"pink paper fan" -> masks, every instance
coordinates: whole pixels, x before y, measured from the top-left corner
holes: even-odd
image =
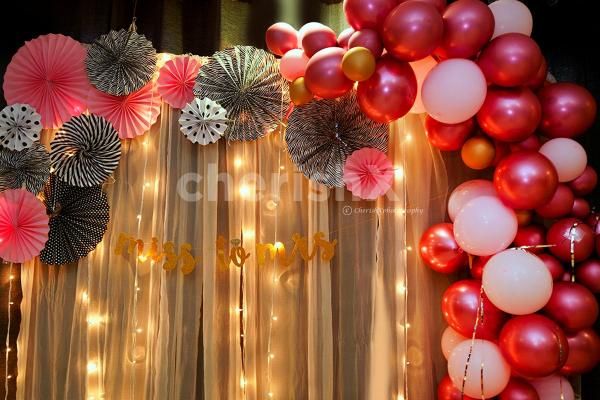
[[[57,128],[72,117],[80,114],[86,110],[86,98],[90,85],[85,71],[84,62],[86,55],[86,49],[82,44],[67,36],[56,34],[48,34],[26,42],[13,57],[5,72],[3,87],[5,97],[8,104],[22,103],[31,105],[40,114],[43,127],[53,129]]]
[[[108,120],[118,132],[121,139],[131,139],[144,134],[156,121],[160,112],[161,100],[159,94],[151,82],[137,91],[124,96],[115,96],[99,91],[94,88],[90,89],[88,101],[89,112],[101,116]]]
[[[8,190],[0,193],[0,258],[8,262],[21,263],[28,261],[39,255],[48,239],[49,225],[49,218],[46,213],[46,209],[43,204],[36,196],[24,189]]]
[[[193,100],[194,96],[193,89],[201,64],[196,58],[189,56],[179,56],[167,62],[160,70],[157,85],[158,91],[162,98],[172,107],[182,109]]]
[[[343,178],[347,188],[355,195],[363,199],[369,200],[373,200],[387,192],[391,186],[394,173],[392,164],[385,154],[378,150],[371,148],[363,148],[352,153],[346,160]]]

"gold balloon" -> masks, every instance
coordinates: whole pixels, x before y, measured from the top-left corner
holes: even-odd
[[[495,146],[490,140],[484,137],[475,137],[466,141],[463,146],[461,152],[461,156],[464,163],[469,167],[476,170],[481,170],[491,166],[495,157]]]
[[[363,47],[354,47],[347,51],[342,60],[342,69],[347,78],[353,81],[361,82],[370,78],[375,71],[376,65],[376,61],[371,51]]]
[[[290,83],[289,90],[290,97],[294,105],[298,106],[303,105],[309,103],[313,99],[313,95],[307,88],[303,77],[299,77]]]

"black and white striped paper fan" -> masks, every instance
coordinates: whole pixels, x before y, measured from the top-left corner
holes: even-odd
[[[218,141],[224,134],[227,127],[226,110],[217,103],[207,98],[200,99],[196,98],[183,108],[179,120],[181,132],[192,142],[204,145]]]
[[[226,139],[245,141],[255,140],[271,132],[279,126],[289,104],[289,95],[286,82],[279,72],[277,62],[274,56],[263,50],[248,46],[238,46],[216,52],[200,70],[194,90],[196,96],[202,98],[209,98],[218,103],[227,110],[227,118],[230,122],[225,133]]]
[[[388,142],[388,125],[373,122],[361,112],[357,103],[355,92],[351,92],[340,99],[314,101],[306,105],[295,108],[289,119],[285,137],[290,157],[298,169],[307,177],[312,180],[331,187],[344,187],[343,170],[346,158],[355,151],[367,147],[377,149],[387,154]]]
[[[145,36],[132,31],[122,29],[118,31],[111,30],[108,34],[100,36],[90,45],[85,62],[86,70],[90,82],[100,91],[117,96],[127,95],[140,89],[150,81],[155,71],[157,56],[151,41],[147,40]]]
[[[84,188],[72,186],[61,181],[52,175],[44,189],[43,200],[50,218],[49,227],[49,237],[45,247],[40,254],[40,260],[47,264],[60,265],[74,262],[86,256],[95,249],[102,239],[109,223],[109,214],[110,210],[106,193],[98,186]]]
[[[50,172],[50,159],[45,147],[36,141],[32,146],[20,151],[9,150],[4,148],[0,149],[0,191],[11,189],[18,189],[23,187],[30,192],[36,194],[40,192],[48,179]]]
[[[50,156],[53,172],[62,180],[71,185],[82,187],[88,187],[102,184],[118,166],[121,154],[121,145],[118,134],[109,122],[103,118],[95,115],[81,115],[70,120],[59,130],[51,144],[51,152]]]
[[[11,150],[15,150],[19,151],[29,147],[35,142],[39,142],[42,126],[41,122],[41,117],[32,106],[24,104],[13,104],[5,107],[0,113],[0,146]]]

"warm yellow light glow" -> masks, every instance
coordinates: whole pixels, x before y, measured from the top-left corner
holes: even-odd
[[[280,168],[280,170],[285,170],[285,166],[283,165],[281,165]]]
[[[240,378],[240,387],[243,389],[246,385],[247,384],[246,380],[243,375]]]
[[[411,324],[410,326],[410,323],[406,323],[405,325],[407,329],[410,328]]]
[[[405,136],[406,143],[407,142],[411,142],[413,140],[413,136],[409,133],[408,132]]]
[[[12,351],[12,348],[11,347],[7,347],[6,350],[6,352],[8,352]]]
[[[87,370],[88,374],[96,373],[98,370],[98,365],[96,362],[92,361],[89,361],[87,365]]]
[[[15,278],[15,276],[11,274],[10,276],[9,274],[9,280],[14,280]]]
[[[238,168],[242,166],[243,162],[241,158],[240,159],[239,157],[234,159],[234,167]]]
[[[8,379],[12,379],[13,376],[12,375],[8,375],[7,378]]]
[[[245,230],[244,229],[243,234],[244,239],[253,239],[255,236],[255,232],[252,230]]]
[[[406,293],[406,286],[401,282],[397,282],[396,285],[396,290],[397,294],[402,295]]]
[[[136,333],[140,333],[144,330],[141,328],[137,328],[136,331]]]
[[[87,321],[88,325],[91,326],[96,326],[102,323],[103,321],[103,317],[97,314],[92,314],[88,316]]]
[[[396,166],[394,170],[394,174],[396,179],[401,180],[404,178],[404,170],[402,166]]]
[[[241,187],[240,185],[239,193],[242,198],[246,197],[250,194],[250,190],[247,185],[242,185]]]
[[[147,261],[148,257],[147,255],[143,254],[142,254],[138,256],[138,260],[141,262],[143,262]]]
[[[274,359],[275,357],[276,356],[272,353],[269,353],[269,357],[270,359]]]
[[[404,395],[400,394],[399,395],[398,393],[397,398],[396,400],[405,400],[405,399]]]
[[[139,291],[137,292],[141,291],[141,288],[140,287],[136,287],[136,291]]]
[[[142,216],[138,214],[136,218],[139,220],[141,220]]]
[[[273,398],[274,396],[275,395],[271,392],[267,392],[269,393],[267,394],[269,398]]]
[[[87,303],[89,300],[89,296],[87,292],[88,291],[83,291],[81,295],[81,298],[82,302]]]
[[[147,188],[150,187],[151,183],[150,185],[150,182],[146,182],[145,184],[145,188],[146,186]]]
[[[277,321],[278,319],[279,318],[275,315],[273,315],[272,318],[273,321]]]
[[[407,246],[406,249],[408,251],[412,251],[413,250],[412,246]]]
[[[276,201],[272,200],[268,200],[265,205],[268,210],[271,211],[275,210],[278,206],[278,204]]]
[[[276,243],[275,241],[274,248],[278,250],[285,248],[283,247],[285,247],[283,243],[279,241],[277,241]]]

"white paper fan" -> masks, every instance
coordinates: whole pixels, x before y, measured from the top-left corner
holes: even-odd
[[[207,98],[200,99],[196,98],[183,109],[179,120],[181,131],[191,142],[205,145],[216,142],[224,135],[228,122],[226,117],[227,111],[217,103]]]
[[[40,132],[42,128],[41,117],[32,106],[24,104],[14,104],[5,107],[0,113],[0,145],[9,149],[19,151],[29,147],[40,138]]]

